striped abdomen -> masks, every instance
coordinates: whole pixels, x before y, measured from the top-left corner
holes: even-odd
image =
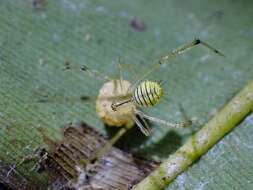
[[[133,101],[137,104],[141,106],[152,106],[158,103],[163,94],[163,90],[160,84],[156,82],[150,81],[144,81],[134,90],[133,97]]]

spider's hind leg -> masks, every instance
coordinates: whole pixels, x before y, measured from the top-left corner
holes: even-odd
[[[136,110],[136,114],[137,114],[148,120],[156,123],[161,124],[168,127],[173,128],[184,128],[188,127],[192,125],[192,120],[188,119],[184,120],[181,122],[177,123],[173,123],[156,117],[150,116],[142,112],[143,111]]]

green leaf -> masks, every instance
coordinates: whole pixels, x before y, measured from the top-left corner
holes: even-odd
[[[81,103],[77,101],[54,101],[47,103],[37,102],[45,96],[52,97],[67,97],[96,96],[103,82],[95,80],[78,71],[66,71],[62,69],[66,61],[77,66],[83,64],[117,78],[116,62],[120,56],[131,69],[124,69],[124,77],[134,82],[135,74],[141,75],[151,67],[158,58],[173,49],[197,37],[207,42],[224,53],[227,57],[223,58],[217,56],[204,48],[198,47],[174,59],[171,63],[151,74],[149,79],[164,81],[165,99],[162,103],[148,112],[157,117],[177,121],[181,119],[178,104],[182,105],[188,116],[197,118],[203,124],[237,92],[252,79],[253,73],[253,35],[252,18],[253,14],[251,1],[175,1],[106,1],[60,0],[56,1],[30,0],[0,1],[0,147],[0,168],[3,163],[11,165],[17,163],[25,156],[29,155],[38,147],[45,146],[45,134],[52,139],[61,139],[61,129],[67,123],[83,120],[105,133],[105,128],[102,122],[96,116],[95,105],[92,101]],[[250,116],[215,146],[204,156],[171,184],[167,189],[253,189],[253,164],[252,116]],[[192,130],[170,130],[154,124],[155,131],[152,137],[142,141],[137,137],[125,139],[123,143],[142,154],[153,158],[162,159],[166,158],[180,146],[192,134]],[[23,165],[16,169],[26,179],[41,186],[46,183],[46,176],[30,171],[31,165]],[[133,18],[142,22],[133,24]],[[198,130],[200,126],[194,126],[194,130]],[[0,181],[7,180],[1,176]]]

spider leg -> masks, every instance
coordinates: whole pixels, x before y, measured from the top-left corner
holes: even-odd
[[[170,63],[169,60],[176,57],[181,54],[191,49],[200,45],[204,46],[205,47],[216,54],[220,56],[224,57],[225,55],[215,48],[206,42],[203,41],[198,38],[196,38],[190,42],[183,45],[171,51],[167,54],[161,57],[155,65],[140,77],[139,78],[139,79],[135,81],[129,89],[129,90],[132,89],[138,85],[140,81],[141,81],[157,69],[161,66],[161,65]]]
[[[137,112],[136,110],[136,113],[144,118],[145,118],[153,122],[164,125],[165,126],[172,128],[184,128],[190,126],[192,123],[192,121],[187,119],[188,120],[185,120],[179,123],[173,123],[165,120],[150,116],[138,110]]]

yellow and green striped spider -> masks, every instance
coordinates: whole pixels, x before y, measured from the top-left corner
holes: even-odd
[[[183,128],[189,126],[192,122],[189,118],[179,123],[173,123],[154,117],[148,115],[141,111],[140,107],[152,107],[159,103],[164,93],[161,83],[155,81],[143,80],[150,74],[162,65],[168,63],[169,59],[173,58],[182,53],[198,45],[202,45],[220,56],[224,56],[221,52],[211,46],[207,43],[202,41],[199,39],[194,39],[194,40],[172,51],[166,55],[161,57],[155,65],[146,73],[140,78],[132,84],[127,81],[122,79],[122,73],[119,79],[113,79],[95,70],[90,69],[85,66],[81,66],[81,70],[86,72],[93,76],[103,79],[108,81],[102,87],[99,92],[96,103],[96,108],[98,115],[103,121],[103,122],[109,126],[114,126],[119,127],[126,126],[121,129],[110,141],[97,155],[96,158],[97,158],[105,153],[107,149],[111,146],[126,132],[128,128],[132,127],[134,123],[138,126],[142,133],[148,136],[152,133],[147,122],[145,119],[160,124],[173,128]],[[70,68],[69,64],[66,68]]]

